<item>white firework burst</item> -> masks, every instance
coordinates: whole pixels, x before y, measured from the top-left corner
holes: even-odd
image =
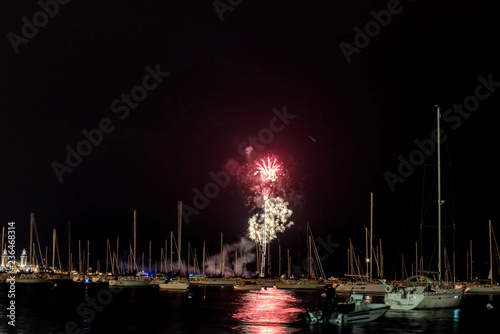
[[[249,220],[248,237],[254,241],[260,243],[263,241],[264,219],[266,219],[266,244],[277,237],[277,233],[281,233],[285,231],[285,229],[293,225],[293,222],[288,220],[291,216],[293,212],[288,207],[288,202],[279,197],[268,198],[266,202],[266,212],[258,213],[252,216]]]

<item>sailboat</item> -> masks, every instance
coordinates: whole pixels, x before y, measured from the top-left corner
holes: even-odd
[[[466,293],[483,294],[500,294],[500,285],[496,284],[497,285],[493,284],[493,261],[492,244],[492,240],[493,228],[490,219],[489,224],[489,234],[490,256],[490,270],[488,278],[490,280],[489,284],[474,285],[466,288]],[[496,252],[498,255],[498,245],[496,245]]]
[[[404,284],[397,286],[391,285],[387,285],[386,290],[387,292],[384,297],[385,304],[390,306],[391,309],[402,310],[422,309],[443,308],[455,308],[459,306],[463,300],[464,292],[464,288],[446,288],[442,286],[441,271],[441,254],[442,250],[441,241],[441,206],[444,202],[441,199],[441,180],[440,139],[440,109],[438,105],[437,110],[437,149],[438,161],[437,165],[438,193],[438,266],[437,270],[438,280],[436,282],[425,276],[419,275],[411,277],[404,282]]]
[[[151,278],[143,273],[138,273],[135,275],[129,275],[119,276],[114,279],[109,280],[109,287],[147,287],[151,286]],[[136,210],[134,210],[134,245],[132,257],[133,265],[137,271],[136,258]]]
[[[381,280],[373,280],[372,277],[373,251],[373,247],[372,243],[373,237],[373,191],[371,194],[371,203],[370,234],[370,245],[369,258],[367,258],[367,266],[369,263],[369,268],[367,268],[368,276],[362,276],[366,279],[358,279],[345,282],[342,282],[335,287],[336,294],[341,295],[350,295],[354,293],[358,294],[377,295],[384,295],[386,291],[385,281]],[[368,240],[368,232],[366,232],[367,236],[367,242]],[[368,247],[368,241],[367,243],[367,249]],[[352,251],[350,254],[352,255]],[[368,254],[368,248],[367,251]]]
[[[313,237],[309,223],[307,223],[308,249],[308,276],[311,278],[302,278],[298,280],[294,279],[281,279],[275,282],[275,287],[279,289],[306,290],[322,289],[326,286],[326,282],[324,280],[325,276],[317,250],[316,246],[314,242]],[[315,258],[321,277],[322,278],[317,278],[313,269],[313,260],[312,255],[314,251]]]

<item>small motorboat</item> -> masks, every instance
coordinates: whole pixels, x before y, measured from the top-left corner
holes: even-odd
[[[382,303],[367,303],[362,294],[352,294],[349,299],[343,302],[337,302],[334,298],[328,299],[318,303],[316,307],[308,310],[308,320],[312,323],[328,323],[340,326],[368,322],[375,320],[383,316],[390,307]],[[322,296],[327,297],[324,293]]]

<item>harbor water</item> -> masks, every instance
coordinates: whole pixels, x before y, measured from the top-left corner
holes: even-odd
[[[196,287],[186,291],[168,291],[155,288],[135,288],[113,289],[104,285],[71,283],[54,286],[50,284],[17,284],[14,296],[8,297],[8,284],[2,283],[0,287],[0,333],[32,334],[87,333],[146,333],[150,334],[173,333],[347,333],[468,333],[489,328],[495,328],[500,314],[500,295],[466,295],[460,309],[446,309],[403,311],[389,310],[382,318],[366,324],[341,327],[327,324],[308,324],[306,316],[307,305],[318,300],[323,290],[293,291],[270,288],[258,291],[235,291],[230,287]],[[13,299],[15,303],[15,322],[10,319],[8,308]],[[381,302],[380,297],[369,298],[369,302]],[[488,303],[494,308],[487,308]]]

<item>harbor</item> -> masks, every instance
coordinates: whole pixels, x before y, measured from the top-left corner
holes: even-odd
[[[224,0],[192,1],[99,1],[40,0],[3,2],[0,23],[4,43],[1,55],[2,108],[0,122],[0,334],[203,334],[207,333],[266,334],[476,333],[495,328],[500,308],[500,199],[497,151],[499,130],[500,82],[497,10],[491,0],[477,0],[472,3],[443,1],[433,3],[411,0],[356,1]]]

